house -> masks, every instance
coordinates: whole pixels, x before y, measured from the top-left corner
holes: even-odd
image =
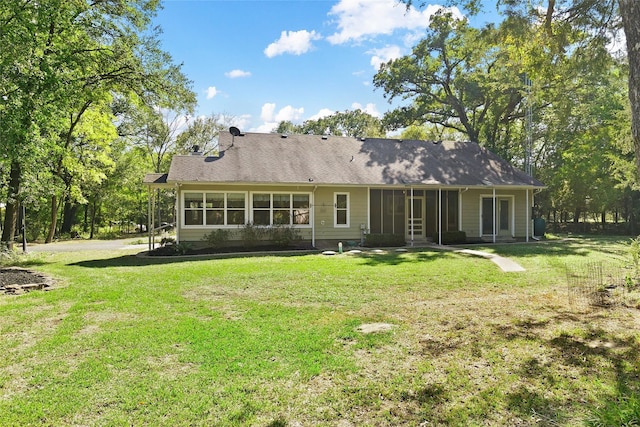
[[[445,232],[464,231],[468,239],[493,241],[517,238],[527,240],[532,236],[531,212],[535,193],[543,189],[544,185],[477,144],[469,142],[441,141],[432,142],[411,140],[343,137],[320,135],[289,135],[254,133],[243,133],[232,127],[229,133],[220,134],[218,156],[205,156],[199,153],[174,156],[168,174],[148,174],[144,181],[150,188],[171,188],[176,190],[177,238],[179,242],[200,243],[204,235],[218,228],[235,230],[247,223],[262,226],[285,224],[299,229],[301,237],[316,246],[344,241],[360,242],[365,234],[402,234],[408,244],[431,241],[439,244]],[[150,204],[150,218],[154,210]]]

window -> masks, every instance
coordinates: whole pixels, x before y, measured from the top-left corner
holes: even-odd
[[[203,193],[184,193],[184,225],[203,225]]]
[[[272,193],[254,193],[252,196],[253,206],[252,204],[253,223],[256,225],[310,225],[310,194]]]
[[[349,227],[349,193],[334,193],[334,205],[335,209],[334,214],[334,226],[339,227]]]
[[[245,224],[246,220],[246,197],[245,193],[235,193],[213,192],[208,193],[196,192],[184,192],[184,226],[214,226],[237,225]]]
[[[270,225],[271,223],[270,213],[271,209],[271,194],[253,194],[253,224],[258,225]]]

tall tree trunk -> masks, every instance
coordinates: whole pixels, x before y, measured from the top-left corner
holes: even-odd
[[[95,220],[97,215],[97,211],[98,207],[95,198],[92,204],[91,221],[90,235],[89,239],[93,239],[94,235],[95,227]]]
[[[88,217],[89,205],[88,203],[84,205],[83,225],[83,233],[86,233],[88,230]]]
[[[68,195],[65,200],[63,211],[63,219],[61,229],[61,233],[71,233],[73,225],[75,225],[75,219],[78,207],[77,204],[71,202]]]
[[[619,0],[619,7],[626,38],[629,69],[629,97],[631,106],[632,124],[632,135],[636,157],[636,164],[639,175],[640,173],[640,21],[638,18],[640,15],[640,1],[636,0]]]
[[[54,237],[57,224],[58,202],[57,195],[51,195],[51,207],[50,224],[48,234],[45,240],[45,243],[51,243]]]
[[[4,226],[2,232],[1,242],[6,245],[9,249],[13,249],[13,242],[16,231],[16,227],[18,215],[19,203],[18,196],[19,198],[21,179],[21,166],[15,159],[11,164],[7,198],[5,210]]]

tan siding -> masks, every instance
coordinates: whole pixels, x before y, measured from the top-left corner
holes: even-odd
[[[359,240],[361,236],[360,224],[367,224],[368,202],[368,189],[364,187],[320,187],[314,191],[314,186],[276,186],[272,185],[266,186],[238,185],[198,185],[190,184],[181,186],[181,191],[210,192],[216,191],[253,193],[257,192],[312,193],[312,218],[315,211],[315,239],[320,240],[347,240]],[[349,193],[349,227],[334,227],[334,193]],[[201,242],[204,236],[216,227],[183,227],[180,220],[179,225],[180,242]],[[312,239],[312,230],[309,226],[305,228],[300,227],[300,236],[307,241]],[[224,227],[236,232],[232,239],[238,240],[239,236],[236,227]]]
[[[462,192],[462,220],[461,222],[462,230],[466,232],[467,236],[475,238],[481,237],[480,234],[480,205],[482,197],[491,197],[493,193],[491,189],[475,189]],[[513,219],[515,223],[513,233],[517,237],[525,238],[527,230],[527,202],[525,190],[502,190],[496,190],[496,198],[505,197],[509,198],[514,215]],[[532,205],[531,194],[529,196],[529,207]],[[531,233],[531,225],[529,225],[529,233]]]
[[[464,230],[468,238],[476,238],[480,237],[480,196],[483,192],[476,190],[467,190],[462,193],[462,207],[461,226],[463,232]]]
[[[368,189],[365,187],[323,187],[317,189],[315,193],[315,215],[316,239],[327,240],[338,240],[342,239],[359,240],[361,236],[360,224],[367,224],[368,202]],[[349,193],[349,227],[334,227],[334,193]]]

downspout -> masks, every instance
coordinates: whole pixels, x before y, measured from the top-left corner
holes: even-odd
[[[494,186],[493,188],[493,219],[492,217],[493,223],[493,243],[496,243],[497,227],[496,213],[497,209],[496,202],[496,190]]]
[[[315,193],[317,189],[317,185],[313,187],[312,198],[312,203],[311,216],[312,216],[311,220],[312,228],[312,247],[316,248],[315,247],[315,205],[316,207],[315,200]]]
[[[438,214],[438,243],[441,247],[442,243],[442,188],[438,188],[438,207],[439,205]]]

